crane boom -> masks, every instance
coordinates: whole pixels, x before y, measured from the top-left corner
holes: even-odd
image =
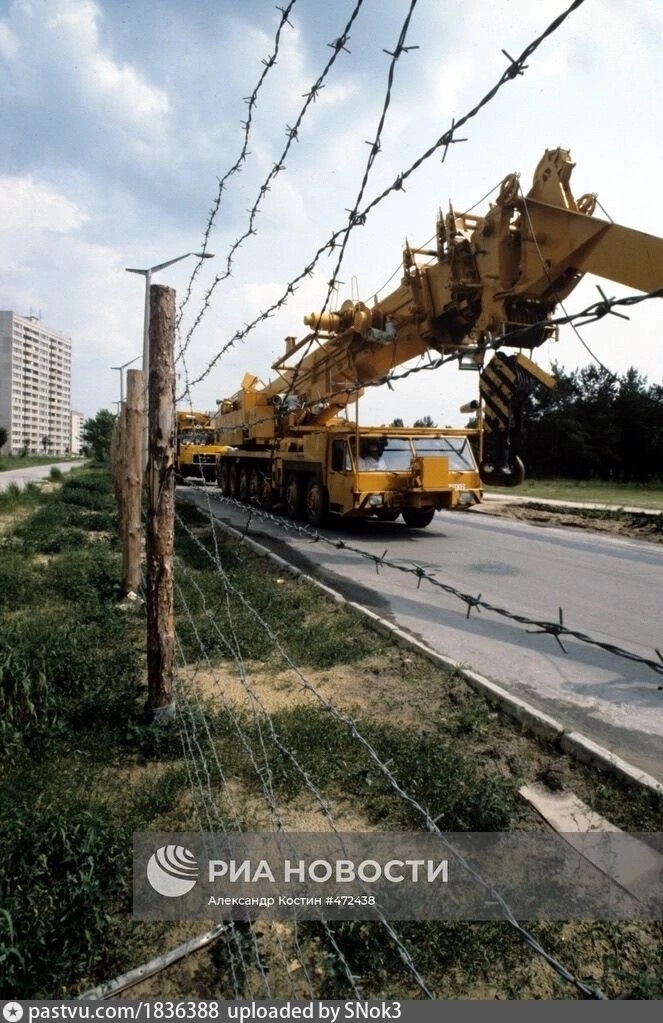
[[[369,386],[384,382],[396,368],[419,356],[468,361],[480,371],[480,431],[484,443],[480,477],[486,482],[519,483],[524,471],[514,449],[524,403],[535,383],[555,384],[521,349],[532,351],[553,336],[555,308],[568,297],[587,272],[644,292],[663,288],[663,239],[595,217],[596,195],[573,196],[569,182],[574,165],[566,149],[547,150],[536,168],[530,192],[523,194],[517,174],[508,174],[494,202],[483,216],[452,210],[438,216],[434,249],[404,247],[402,280],[395,290],[371,304],[346,300],[339,309],[314,312],[303,318],[310,331],[303,339],[287,338],[285,354],[272,365],[277,376],[266,385],[248,373],[239,392],[219,402],[214,422],[221,441],[251,451],[305,450],[302,437],[338,428],[339,414]],[[288,471],[276,469],[276,491],[280,494]],[[327,492],[327,469],[315,472]],[[477,501],[481,490],[470,485]],[[516,355],[499,349],[520,349]]]

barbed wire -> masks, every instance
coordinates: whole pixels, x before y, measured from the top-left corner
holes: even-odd
[[[200,255],[187,283],[184,296],[177,310],[176,329],[178,339],[183,314],[192,294],[193,284],[207,255],[209,238],[221,205],[222,196],[229,178],[241,171],[249,153],[248,147],[253,121],[253,113],[257,103],[259,94],[270,70],[276,65],[280,47],[280,38],[285,25],[291,26],[289,15],[297,0],[291,0],[285,8],[276,7],[281,13],[281,19],[276,31],[273,50],[269,56],[263,60],[263,70],[250,96],[245,98],[248,108],[246,119],[242,124],[243,132],[243,139],[239,154],[232,165],[218,181],[217,193],[208,215],[208,220],[204,230]],[[186,394],[189,390],[188,379],[188,368],[185,360],[182,360],[186,384]],[[176,357],[177,362],[183,354],[181,348]]]
[[[349,224],[334,232],[326,242],[319,247],[303,270],[287,284],[280,298],[243,327],[237,330],[210,360],[198,376],[188,382],[189,388],[205,379],[224,354],[237,342],[242,341],[258,326],[283,307],[296,291],[298,286],[306,277],[310,277],[322,256],[333,251],[352,230],[365,224],[370,213],[393,192],[402,192],[404,184],[418,168],[443,147],[443,161],[451,145],[462,140],[455,137],[457,131],[484,108],[507,83],[522,75],[528,66],[525,62],[547,38],[558,29],[569,16],[583,4],[585,0],[575,0],[570,6],[549,24],[545,31],[530,43],[517,58],[511,58],[506,51],[502,51],[509,61],[509,65],[497,82],[468,113],[453,121],[449,129],[441,136],[385,189],[371,200],[362,210],[355,213]]]
[[[521,625],[532,626],[531,634],[544,634],[552,636],[566,655],[562,639],[567,638],[593,646],[615,656],[638,663],[649,668],[657,674],[663,674],[663,654],[656,648],[657,661],[625,649],[615,644],[595,639],[586,633],[568,627],[564,624],[562,607],[558,608],[558,621],[546,621],[515,612],[483,600],[481,594],[472,595],[438,579],[435,574],[414,563],[408,565],[388,559],[386,549],[380,556],[356,546],[339,537],[327,536],[310,526],[299,525],[292,520],[282,518],[256,506],[249,506],[219,493],[206,491],[207,496],[249,514],[249,520],[244,528],[244,535],[248,535],[251,519],[255,518],[273,523],[285,532],[290,532],[313,543],[322,543],[337,550],[345,551],[373,564],[378,575],[380,568],[386,568],[416,577],[418,590],[424,581],[462,602],[467,608],[466,618],[470,618],[471,610],[488,611]]]
[[[409,9],[400,31],[399,37],[393,51],[383,51],[391,57],[387,78],[386,92],[374,139],[366,143],[370,148],[367,162],[357,196],[352,208],[348,210],[348,229],[338,247],[339,251],[336,263],[328,283],[327,293],[319,313],[321,317],[327,309],[338,286],[338,278],[351,234],[351,228],[356,225],[359,209],[373,165],[381,149],[382,134],[390,104],[396,64],[402,54],[419,47],[405,45],[410,22],[418,0],[411,0]],[[319,340],[318,330],[314,330],[309,341],[302,350],[299,361],[290,379],[284,396],[286,400],[295,389],[303,358]]]
[[[349,40],[350,31],[365,0],[356,0],[355,6],[340,36],[329,44],[333,52],[316,81],[305,95],[305,101],[297,117],[293,126],[286,126],[287,143],[258,190],[258,195],[249,212],[248,226],[230,247],[226,257],[226,270],[221,274],[216,276],[203,298],[203,303],[186,335],[177,355],[177,361],[184,358],[192,337],[210,306],[211,298],[220,283],[232,276],[234,256],[246,239],[257,234],[255,222],[263,200],[270,190],[273,179],[286,168],[284,162],[294,141],[298,141],[298,134],[306,114],[325,85],[325,81],[342,51],[347,52],[346,44]],[[209,221],[205,231],[205,242],[207,242],[212,225]],[[184,391],[185,396],[196,381],[192,381]]]
[[[249,682],[248,675],[242,666],[238,676],[243,689],[250,699],[252,705],[266,721],[269,737],[279,751],[290,763],[304,782],[331,828],[338,835],[339,830],[335,822],[328,802],[290,749],[283,744],[266,706]],[[263,795],[279,832],[287,833],[273,790],[272,772],[260,725],[260,716],[254,716],[265,765],[264,770],[257,764],[250,741],[239,724],[237,716],[232,714],[235,729],[255,771],[263,786]],[[230,623],[231,639],[221,630],[216,610],[207,608],[204,593],[194,580],[192,585],[200,595],[205,613],[210,626],[238,667],[242,664],[240,645]],[[394,942],[403,962],[426,997],[434,997],[414,963],[410,954],[386,918],[381,917],[380,922]],[[226,598],[225,602],[227,613],[226,622],[232,623],[232,613],[228,597],[232,594],[255,616],[260,615],[232,583],[224,569],[215,541],[214,567],[223,582]],[[346,975],[352,985],[355,996],[361,998],[361,991],[358,987],[345,958],[334,941],[335,951],[345,965]],[[178,587],[178,594],[197,637],[198,633],[182,590]],[[201,548],[200,542],[178,517],[178,523]],[[204,645],[201,641],[201,650],[207,662],[211,664]],[[322,921],[327,937],[331,937],[327,921]],[[224,706],[230,711],[230,704],[222,694]],[[179,569],[185,570],[182,562],[178,560]],[[288,660],[288,666],[292,668],[292,663]]]
[[[285,831],[284,826],[272,788],[272,779],[267,752],[263,745],[265,768],[261,768],[255,757],[253,746],[230,702],[226,697],[221,684],[216,685],[224,707],[228,713],[239,742],[263,787],[263,795],[278,831]],[[194,586],[201,598],[205,615],[234,663],[243,685],[247,677],[236,636],[231,639],[221,632],[218,623],[216,609],[207,607],[204,593],[194,581]],[[213,669],[206,647],[197,629],[193,615],[181,587],[177,587],[178,603],[183,610],[198,644],[203,662]],[[207,746],[220,777],[225,780],[216,745],[204,714],[198,716],[203,721],[207,738]],[[208,783],[207,789],[218,825],[224,830],[224,815],[219,808]],[[309,984],[310,997],[314,997],[313,988],[301,949],[296,941],[299,963]],[[249,930],[258,961],[260,957],[255,929],[251,923]],[[277,940],[285,967],[285,973],[289,977],[288,963],[278,931]],[[353,976],[345,958],[339,954],[339,961],[344,965],[347,978],[352,984]],[[208,780],[209,772],[204,752],[198,747]],[[243,830],[241,818],[236,813],[235,822],[238,832]],[[183,665],[188,664],[178,638],[178,647]],[[230,788],[226,786],[231,808],[234,801]],[[208,813],[208,831],[216,830]],[[183,687],[178,686],[178,699],[187,692]],[[197,693],[194,676],[191,687],[193,692]],[[361,997],[361,992],[354,986],[355,997]],[[241,987],[236,996],[241,997],[243,993]],[[266,775],[269,781],[267,787],[265,781]],[[230,630],[233,635],[232,624]]]
[[[359,743],[396,795],[420,816],[427,831],[435,834],[447,851],[461,867],[499,906],[504,920],[532,950],[542,957],[562,979],[573,985],[585,998],[605,999],[603,992],[581,981],[544,948],[542,944],[518,922],[507,901],[482,874],[467,861],[438,826],[438,820],[412,794],[402,787],[388,764],[383,761],[371,742],[360,729],[356,720],[344,714],[310,682],[290,656],[275,631],[242,591],[231,582],[221,563],[192,530],[178,517],[179,525],[211,563],[215,571],[221,573],[224,587],[236,598],[268,638],[284,663],[294,675],[300,688],[317,701],[334,720],[343,725],[349,735]],[[409,964],[415,978],[429,998],[433,997],[410,958]],[[268,719],[270,732],[276,736],[276,729],[269,713],[263,708]],[[393,928],[384,920],[391,933]]]

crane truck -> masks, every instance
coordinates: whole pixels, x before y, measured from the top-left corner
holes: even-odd
[[[393,292],[371,305],[347,299],[338,310],[317,311],[303,318],[310,331],[300,341],[288,336],[284,355],[272,365],[277,377],[267,384],[247,373],[238,392],[218,402],[213,421],[217,439],[232,447],[216,457],[216,479],[223,496],[269,508],[279,504],[291,519],[307,519],[315,527],[328,517],[394,520],[400,515],[409,528],[425,528],[439,509],[468,509],[483,499],[483,484],[518,485],[525,475],[517,447],[523,408],[534,385],[554,386],[554,379],[531,360],[531,352],[555,335],[554,312],[587,272],[647,293],[663,287],[663,239],[594,217],[596,195],[589,193],[574,199],[569,182],[574,165],[567,149],[546,150],[536,169],[530,191],[524,195],[517,173],[506,176],[485,216],[452,210],[438,215],[434,249],[404,246],[402,280]],[[386,382],[395,368],[427,353],[431,359],[473,365],[479,372],[479,399],[460,409],[476,411],[476,429],[365,427],[349,417],[349,407],[368,386]]]
[[[176,412],[176,433],[175,478],[178,483],[194,480],[201,482],[214,482],[216,474],[216,461],[218,456],[229,451],[229,446],[217,443],[214,426],[208,413],[195,411],[181,411]]]

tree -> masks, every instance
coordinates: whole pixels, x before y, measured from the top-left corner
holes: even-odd
[[[4,427],[0,426],[0,452],[8,440],[8,430]]]
[[[397,417],[390,423],[390,427],[399,428],[403,427],[404,425],[403,419],[399,417]]]
[[[51,443],[49,435],[44,435],[41,441],[44,452],[46,454]]]
[[[83,442],[87,452],[95,461],[106,461],[109,457],[112,434],[117,416],[106,409],[102,409],[92,418],[88,419],[84,422],[81,434]]]
[[[431,416],[427,415],[415,420],[413,426],[416,428],[420,427],[427,428],[435,427],[438,425],[434,421]]]

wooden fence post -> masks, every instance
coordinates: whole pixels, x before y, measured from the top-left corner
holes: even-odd
[[[121,521],[122,559],[122,596],[139,593],[141,577],[140,567],[141,559],[141,504],[143,477],[142,465],[145,407],[145,378],[142,370],[127,370],[127,397],[124,409],[123,448],[124,502],[125,506],[124,515]]]
[[[150,285],[148,432],[146,555],[147,648],[148,694],[144,717],[146,721],[160,723],[174,718],[175,708],[173,691],[174,671],[174,618],[173,607],[174,506],[175,384],[174,351],[176,314],[174,289],[159,285]]]
[[[119,528],[121,536],[124,511],[124,496],[122,484],[122,463],[125,440],[124,431],[124,403],[121,403],[117,417],[112,431],[109,454],[110,471],[114,489],[115,497],[118,507]]]

